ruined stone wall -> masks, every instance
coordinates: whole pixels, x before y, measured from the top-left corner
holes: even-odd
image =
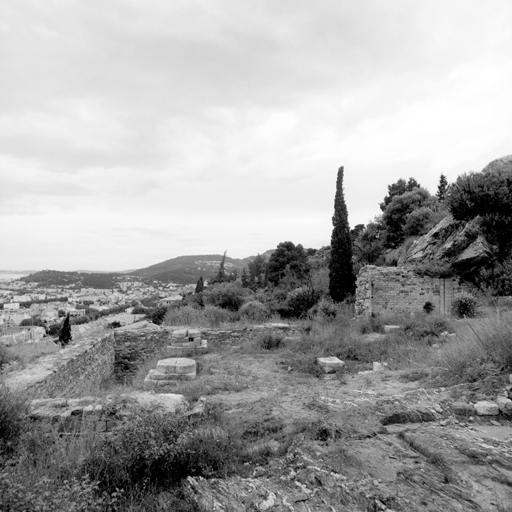
[[[117,382],[130,383],[137,373],[144,362],[161,352],[166,346],[171,344],[172,331],[185,328],[182,326],[167,326],[158,328],[151,323],[151,327],[132,330],[118,329],[114,330],[115,342],[115,357],[114,374]],[[241,343],[255,338],[263,332],[285,332],[287,337],[298,336],[303,330],[284,324],[265,324],[241,328],[223,329],[209,329],[201,328],[201,338],[207,341],[210,348],[216,344],[226,344]]]
[[[408,313],[422,311],[426,302],[430,301],[435,307],[434,312],[443,316],[450,315],[452,301],[454,296],[462,292],[475,293],[470,285],[459,283],[458,278],[436,278],[418,275],[408,268],[404,267],[388,267],[366,266],[360,270],[357,280],[356,299],[355,309],[357,314]]]
[[[128,330],[118,329],[114,330],[115,348],[114,374],[117,381],[129,383],[137,373],[141,365],[147,360],[154,356],[170,343],[173,328],[157,328],[153,323],[152,326],[147,328]]]
[[[93,389],[103,380],[111,376],[114,364],[114,341],[113,334],[98,338],[91,338],[83,339],[55,353],[43,357],[21,370],[8,373],[5,378],[4,383],[12,390],[22,392],[25,397],[30,399],[41,398],[66,397],[76,397]]]

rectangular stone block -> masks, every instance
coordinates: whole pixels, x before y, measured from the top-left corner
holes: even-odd
[[[343,361],[336,357],[325,357],[321,358],[317,358],[317,362],[324,372],[325,373],[334,373],[341,370],[345,364]]]

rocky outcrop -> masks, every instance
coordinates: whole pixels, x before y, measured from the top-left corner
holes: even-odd
[[[477,217],[468,222],[455,221],[450,214],[443,219],[426,234],[415,241],[411,246],[400,258],[398,262],[398,266],[409,266],[420,263],[424,264],[430,262],[441,264],[451,267],[455,271],[468,270],[483,265],[493,257],[493,249],[481,233],[480,225],[481,219]]]

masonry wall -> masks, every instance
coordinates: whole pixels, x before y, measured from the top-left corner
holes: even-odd
[[[22,392],[27,399],[62,397],[76,397],[93,389],[103,380],[112,375],[114,364],[114,336],[110,334],[100,338],[86,338],[55,353],[43,357],[21,370],[9,373],[5,376],[5,384],[12,390]]]
[[[435,278],[427,276],[419,276],[406,267],[388,267],[366,266],[359,273],[357,280],[356,299],[355,310],[358,315],[364,314],[368,315],[386,313],[409,313],[423,310],[425,303],[429,300],[435,307],[434,312],[444,316],[450,315],[452,301],[454,296],[462,292],[474,292],[473,288],[468,285],[459,283],[457,278]]]
[[[114,330],[114,335],[115,357],[113,370],[116,380],[123,383],[129,383],[137,373],[141,365],[159,352],[165,347],[170,344],[172,333],[172,329],[163,327],[159,328],[152,326],[152,328],[148,328],[128,330]]]
[[[137,373],[144,362],[158,354],[167,346],[171,344],[172,332],[178,329],[183,329],[183,326],[163,327],[157,328],[153,327],[134,330],[115,330],[115,355],[114,374],[117,382],[130,383]],[[303,330],[284,324],[263,324],[243,328],[227,329],[210,329],[200,328],[203,339],[207,341],[209,347],[219,344],[226,344],[241,343],[255,338],[263,332],[285,332],[287,337],[298,336]]]

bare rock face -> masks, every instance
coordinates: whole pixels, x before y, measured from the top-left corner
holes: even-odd
[[[462,269],[466,270],[486,263],[492,256],[492,248],[480,233],[480,218],[477,217],[468,222],[454,221],[453,216],[449,215],[443,219],[426,234],[415,241],[409,249],[402,256],[398,262],[398,266],[405,266],[421,262],[434,261],[448,263],[456,269]]]

